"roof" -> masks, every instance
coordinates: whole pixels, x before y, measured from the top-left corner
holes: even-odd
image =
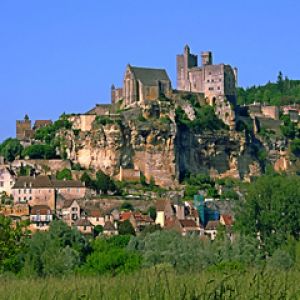
[[[52,121],[50,120],[36,120],[34,124],[34,129],[38,129],[42,127],[44,127],[52,124]]]
[[[122,212],[120,215],[120,221],[124,221],[129,220],[132,215],[132,212],[130,211],[124,211],[126,212]]]
[[[195,227],[199,228],[194,220],[185,219],[183,220],[179,220],[180,223],[182,227]]]
[[[53,186],[56,188],[85,188],[84,184],[81,181],[77,180],[52,180]]]
[[[68,208],[72,205],[74,201],[77,201],[74,199],[65,199],[63,203],[63,208]]]
[[[45,205],[36,205],[32,207],[31,206],[30,214],[33,215],[38,215],[36,214],[43,215],[50,215],[51,213],[51,208],[50,210],[49,206]]]
[[[206,224],[205,230],[216,230],[220,223],[220,221],[208,221],[207,226]]]
[[[88,212],[88,216],[93,217],[95,218],[100,217],[103,215],[101,211],[98,209],[98,210],[96,209],[92,209],[94,210],[91,210]]]
[[[75,226],[93,226],[91,222],[87,219],[80,219],[75,222]]]
[[[116,231],[116,229],[113,224],[109,221],[106,221],[104,226],[103,229],[103,230],[108,231]]]
[[[156,203],[156,211],[164,211],[166,206],[166,205],[170,204],[170,201],[168,200],[157,200]]]
[[[166,70],[162,69],[147,68],[137,67],[131,66],[129,65],[130,70],[132,71],[136,79],[141,81],[144,85],[153,86],[157,85],[158,81],[170,81],[170,80],[167,74]]]
[[[54,187],[51,181],[48,176],[46,176],[40,175],[36,177],[30,176],[22,176],[18,177],[13,188],[13,189],[28,188],[54,188]]]
[[[224,224],[224,225],[229,226],[231,226],[233,224],[233,220],[231,215],[221,215],[222,220],[223,218]]]

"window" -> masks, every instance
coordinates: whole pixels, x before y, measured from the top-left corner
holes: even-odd
[[[210,92],[211,91],[215,89],[213,87],[209,87]]]
[[[30,195],[29,200],[32,200],[32,197]]]
[[[220,90],[220,89],[219,85],[217,89]]]
[[[25,190],[24,188],[24,194],[28,193],[27,192],[26,188]]]
[[[0,183],[0,187],[4,187],[4,182],[2,180]]]
[[[19,189],[18,191],[19,195],[21,193],[21,189]]]
[[[208,78],[207,82],[209,83],[210,81]]]

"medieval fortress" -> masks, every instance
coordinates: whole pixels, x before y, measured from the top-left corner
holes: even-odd
[[[85,131],[89,131],[92,123],[97,115],[114,115],[116,106],[125,109],[144,106],[151,101],[157,100],[162,95],[170,99],[174,93],[185,92],[198,94],[204,98],[207,104],[214,106],[216,114],[226,124],[233,130],[235,123],[236,91],[237,79],[237,69],[225,64],[213,64],[213,59],[212,52],[208,51],[201,53],[201,61],[202,65],[198,67],[198,56],[191,53],[188,45],[185,45],[183,54],[177,55],[177,86],[176,91],[172,89],[171,81],[165,69],[160,69],[137,67],[127,65],[124,76],[123,83],[123,87],[116,88],[113,84],[111,88],[111,104],[98,104],[92,109],[86,113],[80,116],[81,130]],[[51,124],[49,120],[37,120],[35,126],[31,127],[31,122],[27,117],[26,119],[17,121],[16,126],[17,138],[21,140],[30,140],[33,136],[36,129]]]
[[[182,91],[201,94],[205,97],[207,104],[214,106],[217,115],[230,127],[234,127],[236,98],[237,73],[237,69],[225,64],[213,64],[212,52],[209,51],[201,53],[201,58],[202,66],[198,66],[198,56],[190,53],[190,48],[186,44],[183,54],[177,55],[177,91]],[[171,82],[165,69],[155,69],[135,67],[128,65],[126,69],[122,88],[116,88],[112,85],[112,104],[122,100],[124,108],[133,107],[139,105],[144,104],[146,100],[156,100],[162,94],[169,98],[173,91],[171,86]]]

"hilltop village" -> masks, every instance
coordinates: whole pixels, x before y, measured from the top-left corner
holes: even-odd
[[[300,107],[296,105],[273,106],[256,103],[237,105],[238,68],[223,63],[214,64],[212,51],[202,52],[198,63],[198,55],[192,54],[188,45],[183,48],[183,54],[177,55],[177,77],[176,90],[173,86],[166,70],[131,66],[126,66],[122,87],[111,86],[111,104],[98,104],[85,113],[62,115],[59,120],[37,120],[33,123],[28,116],[16,122],[16,138],[14,147],[0,158],[0,172],[1,214],[10,217],[14,222],[27,221],[31,232],[47,230],[53,219],[60,219],[87,235],[100,234],[108,236],[117,235],[125,222],[130,223],[136,235],[149,226],[157,226],[164,229],[173,229],[184,235],[192,232],[204,238],[215,239],[218,229],[223,227],[230,238],[234,224],[234,201],[245,198],[240,182],[248,182],[264,173],[269,165],[277,172],[284,171],[293,174],[297,173],[300,166],[296,151],[291,151],[291,136],[282,134],[282,129],[299,128]]]

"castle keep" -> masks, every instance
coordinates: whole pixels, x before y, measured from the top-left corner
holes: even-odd
[[[228,125],[232,128],[234,127],[235,116],[236,96],[237,74],[237,68],[233,68],[229,65],[223,64],[213,64],[213,59],[212,52],[208,51],[201,53],[201,61],[202,65],[198,67],[198,56],[190,53],[190,49],[187,44],[184,49],[184,53],[180,55],[177,55],[177,90],[204,94],[207,103],[215,107],[216,114]]]

